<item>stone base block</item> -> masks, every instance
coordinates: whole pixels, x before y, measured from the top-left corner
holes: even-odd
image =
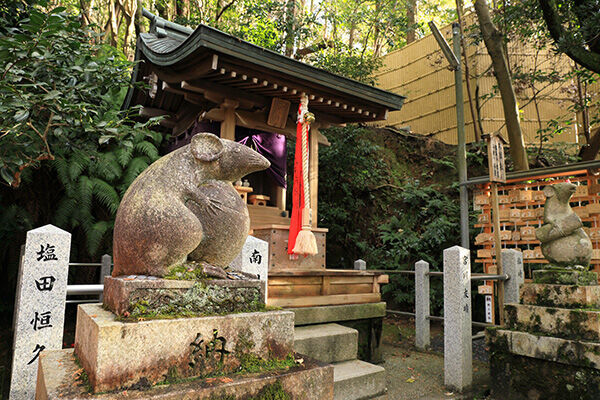
[[[237,312],[257,311],[265,305],[265,294],[264,281],[256,280],[226,280],[208,279],[200,281],[182,280],[173,280],[137,275],[132,276],[106,277],[104,283],[104,305],[119,316],[146,317],[149,309],[154,314],[185,314],[186,316],[219,314]]]
[[[540,337],[521,332],[515,332],[493,329],[488,331],[488,338],[490,349],[490,370],[492,393],[492,399],[522,400],[540,399],[549,400],[590,400],[600,398],[600,373],[597,355],[590,353],[598,344],[584,343],[549,337]],[[585,365],[587,357],[594,355],[596,359],[593,364]]]
[[[598,285],[598,277],[596,272],[590,271],[580,271],[568,269],[557,269],[534,270],[532,274],[534,283],[549,284],[574,285]]]
[[[600,370],[600,343],[565,339],[549,336],[541,336],[525,332],[515,331],[493,328],[488,328],[486,332],[486,337],[490,350],[490,354],[494,354],[496,351],[545,360],[557,363],[596,369]]]
[[[518,304],[505,304],[506,325],[508,329],[536,333],[546,334],[546,335],[570,339],[594,340],[596,341],[600,340],[600,311],[591,311],[580,309],[572,309],[558,308]]]
[[[358,350],[358,331],[338,324],[321,324],[317,325],[304,326],[295,328],[294,347],[295,351],[320,361],[331,363],[341,362],[356,359]]]
[[[379,302],[377,303],[353,304],[342,305],[322,306],[295,308],[290,308],[287,310],[295,312],[295,323],[297,326],[324,323],[365,319],[374,318],[380,318],[386,315],[386,302]]]
[[[131,388],[125,391],[117,391],[94,395],[90,394],[87,386],[81,376],[81,369],[76,363],[72,349],[45,351],[40,356],[37,385],[36,400],[71,400],[96,399],[100,400],[119,399],[129,400],[135,399],[186,400],[209,400],[220,399],[235,400],[284,398],[283,392],[291,399],[326,400],[333,400],[333,366],[305,359],[303,364],[283,371],[273,371],[263,374],[241,375],[232,375],[150,387]]]
[[[76,329],[75,352],[87,374],[94,392],[113,390],[138,384],[151,384],[162,381],[168,376],[191,377],[231,372],[237,369],[244,360],[260,359],[265,360],[284,359],[293,352],[294,329],[293,313],[288,311],[244,313],[219,316],[155,320],[130,323],[118,321],[116,315],[103,309],[100,304],[79,305]]]
[[[600,308],[600,285],[588,286],[566,285],[526,283],[522,285],[520,289],[520,300],[522,304],[567,308]]]

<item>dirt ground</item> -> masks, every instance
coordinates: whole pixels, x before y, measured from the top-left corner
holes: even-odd
[[[474,342],[473,351],[474,356],[473,365],[473,389],[468,393],[460,394],[447,390],[444,386],[443,329],[443,325],[438,322],[431,322],[431,334],[432,350],[428,352],[417,351],[414,346],[414,318],[390,316],[384,320],[383,344],[382,348],[384,361],[381,365],[386,369],[387,377],[388,400],[415,400],[486,399],[489,395],[489,370],[487,360],[487,350],[481,338]]]

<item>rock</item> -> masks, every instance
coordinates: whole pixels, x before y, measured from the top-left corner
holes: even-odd
[[[113,276],[136,274],[151,275],[161,277],[167,275],[171,267],[185,262],[188,258],[193,261],[208,263],[218,267],[226,267],[239,253],[246,239],[249,229],[249,217],[247,207],[231,183],[250,173],[267,168],[270,164],[266,159],[248,147],[229,140],[221,139],[211,133],[199,133],[193,137],[191,143],[157,160],[134,181],[125,194],[117,213],[114,230],[114,265]]]
[[[573,268],[578,265],[586,269],[590,266],[592,251],[592,245],[588,236],[582,228],[583,225],[580,218],[574,212],[570,206],[569,201],[577,186],[568,182],[564,182],[544,187],[544,193],[547,197],[544,209],[544,220],[545,224],[536,230],[536,238],[541,242],[542,252],[545,258],[554,266],[564,268]]]

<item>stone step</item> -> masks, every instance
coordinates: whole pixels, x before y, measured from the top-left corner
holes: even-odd
[[[525,283],[520,287],[520,302],[523,304],[553,307],[572,308],[600,308],[600,285],[587,286],[550,284]]]
[[[331,363],[353,360],[357,358],[358,344],[358,331],[335,323],[324,324],[295,327],[294,332],[294,350],[298,353],[304,354],[310,357],[324,362]]]
[[[533,333],[540,333],[545,335],[563,338],[600,341],[600,311],[595,311],[583,309],[571,309],[539,306],[520,304],[505,304],[506,324],[509,330],[523,331]]]
[[[378,398],[385,398],[386,388],[386,379],[385,368],[358,360],[352,360],[334,364],[334,400],[358,400]]]

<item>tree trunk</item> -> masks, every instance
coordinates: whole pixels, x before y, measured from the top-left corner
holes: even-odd
[[[189,17],[190,9],[190,5],[189,0],[176,0],[176,4],[175,2],[176,8],[176,15],[180,17],[188,18]]]
[[[480,121],[477,121],[478,116],[476,112],[472,97],[470,75],[469,64],[468,62],[466,41],[464,39],[464,33],[462,15],[463,17],[463,7],[462,0],[456,0],[457,11],[457,15],[460,29],[461,45],[463,60],[463,67],[465,74],[465,80],[471,116],[472,117],[475,141],[479,142],[481,139],[481,133],[479,130],[480,125]]]
[[[286,23],[285,40],[285,55],[289,57],[293,55],[295,40],[295,31],[296,15],[296,11],[295,0],[287,0],[285,7],[285,19]]]
[[[508,67],[507,56],[504,51],[502,35],[494,25],[491,18],[487,4],[485,0],[475,0],[475,9],[484,41],[487,49],[492,61],[493,70],[496,77],[502,101],[504,111],[505,121],[508,133],[510,148],[510,152],[514,165],[515,170],[529,170],[528,160],[520,125],[517,101]]]
[[[407,0],[407,8],[406,12],[408,24],[408,29],[406,35],[406,43],[408,44],[414,42],[416,38],[416,34],[415,30],[417,10],[417,0]]]

